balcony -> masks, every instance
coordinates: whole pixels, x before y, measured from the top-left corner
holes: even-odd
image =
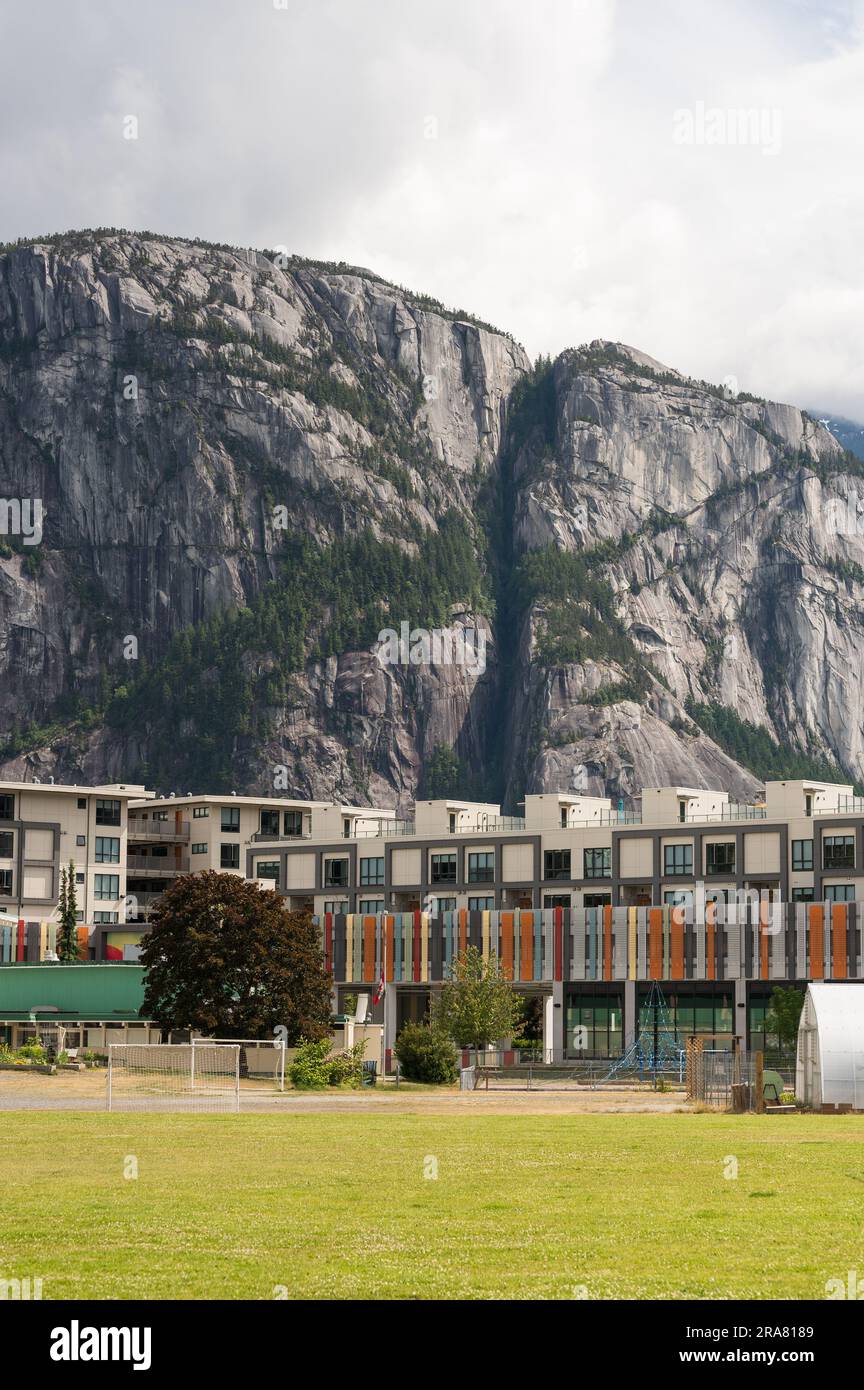
[[[143,873],[148,873],[162,877],[170,875],[190,872],[190,864],[188,856],[180,856],[179,860],[174,857],[159,857],[147,855],[129,854],[126,861],[127,873],[139,875]]]
[[[275,832],[259,831],[252,834],[250,838],[252,843],[294,842],[312,838],[311,830],[306,829],[301,832],[287,833],[281,831]]]
[[[190,839],[190,823],[184,820],[179,826],[149,821],[142,823],[136,822],[130,819],[128,826],[128,842],[164,842],[168,841],[185,842]]]

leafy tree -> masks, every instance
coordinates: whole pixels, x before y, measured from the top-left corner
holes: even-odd
[[[57,954],[61,962],[77,962],[80,956],[77,929],[77,901],[74,864],[71,860],[67,868],[61,868],[58,905],[59,909],[59,927],[57,943]]]
[[[326,1037],[329,1031],[331,981],[326,973],[318,933],[309,913],[289,912],[276,893],[266,892],[235,875],[211,871],[179,878],[163,893],[154,911],[140,957],[146,970],[143,1012],[164,1029],[191,1028],[208,1035],[253,1038],[271,1037],[275,1028],[284,1026],[288,1044],[304,1039],[314,1041]]]
[[[776,1036],[781,1050],[796,1047],[801,1012],[804,1000],[803,994],[794,987],[786,988],[778,987],[773,990],[769,1009],[764,1019],[765,1033]]]
[[[394,1051],[403,1075],[407,1080],[429,1084],[451,1084],[457,1080],[458,1072],[453,1043],[440,1028],[427,1024],[409,1023],[404,1025],[396,1040]]]
[[[523,1012],[521,1002],[511,986],[496,955],[485,957],[476,947],[470,946],[452,963],[450,974],[433,1006],[433,1025],[460,1046],[478,1048],[515,1033]]]

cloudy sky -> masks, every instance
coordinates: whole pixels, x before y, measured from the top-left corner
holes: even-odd
[[[864,4],[856,0],[435,0],[149,0],[145,6],[117,0],[7,0],[0,23],[0,241],[73,227],[111,224],[347,260],[506,327],[535,355],[602,336],[628,342],[691,374],[717,381],[733,376],[743,389],[864,419]]]

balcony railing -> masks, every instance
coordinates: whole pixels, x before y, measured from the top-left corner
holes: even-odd
[[[268,831],[262,831],[254,832],[251,837],[251,843],[274,842],[282,841],[291,842],[299,840],[312,838],[311,830],[305,829],[301,832],[295,832],[287,833],[283,831],[272,832]]]
[[[128,838],[130,842],[154,840],[161,841],[171,840],[179,842],[188,841],[190,836],[190,823],[186,821],[181,822],[180,826],[149,821],[142,823],[130,819],[128,825]]]
[[[190,873],[190,863],[187,856],[181,856],[179,861],[173,857],[159,857],[147,855],[128,854],[127,859],[127,872],[134,873],[150,872],[163,876],[180,873]]]

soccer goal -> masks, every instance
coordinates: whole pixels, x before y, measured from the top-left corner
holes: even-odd
[[[190,1044],[110,1044],[108,1051],[107,1110],[114,1111],[231,1113],[239,1112],[240,1048],[235,1044],[223,1045],[208,1043],[194,1046]]]
[[[248,1039],[202,1038],[192,1040],[192,1046],[197,1050],[210,1046],[235,1045],[240,1048],[239,1067],[240,1080],[244,1090],[267,1089],[272,1085],[280,1092],[284,1092],[285,1084],[286,1044],[278,1039]]]

